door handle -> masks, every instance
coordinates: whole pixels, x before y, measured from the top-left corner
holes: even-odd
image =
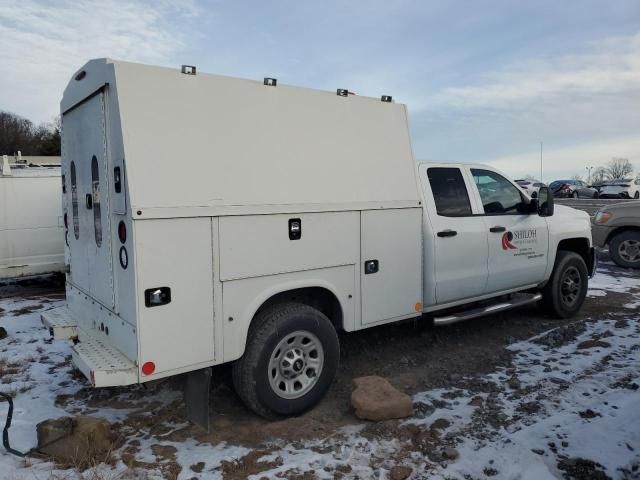
[[[506,230],[506,228],[502,226],[495,226],[490,228],[490,232],[495,233],[505,232]]]
[[[437,232],[437,236],[440,237],[452,237],[457,235],[457,231],[456,231],[448,229],[443,231]]]

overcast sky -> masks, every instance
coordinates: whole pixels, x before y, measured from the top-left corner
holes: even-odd
[[[606,163],[611,157],[628,157],[640,171],[640,0],[564,1],[359,1],[161,1],[0,0],[0,107],[38,122],[49,121],[57,114],[61,94],[71,74],[90,58],[106,57],[177,67],[182,64],[195,64],[200,71],[257,79],[272,75],[284,83],[322,89],[346,88],[364,96],[387,94],[408,105],[416,159],[492,163],[515,177],[529,173],[539,177],[539,149],[542,140],[545,180],[584,172],[584,167]]]

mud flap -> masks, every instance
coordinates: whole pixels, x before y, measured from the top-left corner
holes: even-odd
[[[202,427],[209,433],[209,413],[210,391],[212,372],[211,367],[198,370],[192,371],[187,374],[184,391],[184,400],[186,405],[187,417],[191,422]]]

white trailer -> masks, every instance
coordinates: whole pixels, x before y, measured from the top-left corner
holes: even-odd
[[[74,338],[74,362],[96,387],[135,384],[190,371],[187,393],[190,407],[203,398],[191,417],[206,424],[209,367],[232,361],[234,382],[241,398],[254,410],[268,418],[299,413],[313,406],[328,389],[340,361],[336,330],[353,331],[445,310],[435,323],[447,323],[538,300],[544,287],[550,305],[558,299],[565,269],[567,251],[581,283],[571,306],[551,305],[558,316],[575,314],[586,294],[586,272],[594,266],[588,217],[566,208],[553,223],[553,199],[542,190],[539,205],[496,171],[479,166],[439,165],[417,167],[412,152],[406,107],[386,97],[375,99],[280,85],[272,78],[259,82],[149,66],[102,59],[90,61],[72,77],[62,99],[63,208],[69,219],[67,305],[42,315],[55,337]],[[492,209],[500,204],[502,189],[520,202],[500,218],[509,245],[522,253],[501,250],[493,229]],[[450,192],[467,197],[468,212],[449,214],[439,208]],[[483,204],[487,192],[498,200]]]
[[[0,177],[0,280],[51,273],[63,272],[65,267],[64,252],[64,238],[63,215],[61,209],[60,166],[30,166],[26,164],[10,164],[8,158],[4,155]]]

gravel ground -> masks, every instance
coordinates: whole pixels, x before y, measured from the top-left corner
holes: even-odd
[[[35,426],[38,421],[70,414],[91,414],[111,420],[119,439],[109,460],[81,473],[38,459],[21,460],[2,452],[0,458],[1,478],[208,478],[404,478],[511,478],[640,479],[640,394],[638,390],[640,359],[640,280],[638,272],[619,269],[604,258],[597,275],[591,282],[588,300],[578,317],[562,322],[544,316],[537,308],[531,307],[435,329],[426,321],[413,321],[341,335],[342,357],[337,380],[320,406],[300,417],[269,423],[244,409],[230,387],[229,369],[224,366],[215,368],[211,409],[212,427],[208,434],[184,421],[180,377],[146,386],[93,390],[71,365],[67,342],[51,342],[39,322],[39,312],[63,302],[61,286],[42,281],[0,286],[0,325],[7,329],[8,337],[0,341],[0,391],[15,394],[16,411],[11,432],[12,446],[25,450],[35,446]],[[414,416],[403,421],[363,422],[355,417],[349,401],[352,378],[363,375],[380,375],[414,398]],[[0,404],[0,418],[4,417],[7,404]]]

